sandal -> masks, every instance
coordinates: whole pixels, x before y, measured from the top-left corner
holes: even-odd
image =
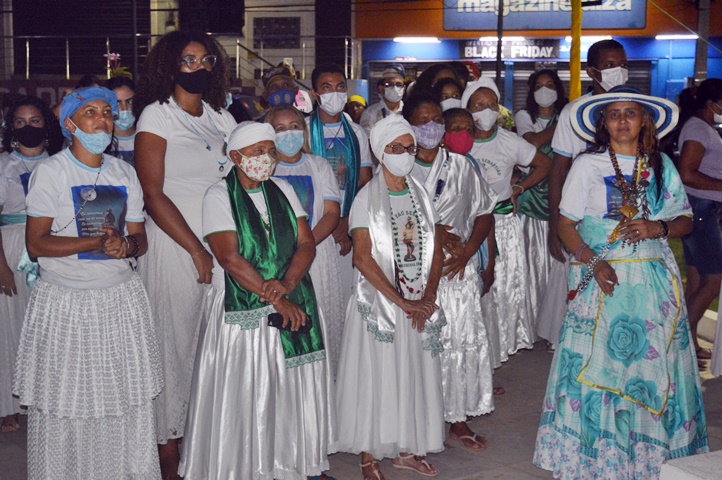
[[[383,480],[380,474],[380,468],[378,463],[374,460],[366,463],[361,463],[359,464],[362,474],[364,474],[364,480]],[[374,478],[365,476],[362,469],[372,467],[374,476]]]
[[[393,467],[402,470],[408,470],[413,471],[420,475],[428,477],[433,477],[437,476],[439,472],[432,466],[428,463],[424,457],[419,456],[412,454],[407,454],[405,455],[400,453],[397,458],[391,461]],[[403,462],[411,458],[418,462],[414,465],[409,465]],[[427,469],[423,471],[422,466]],[[395,463],[399,461],[402,463]]]
[[[712,350],[708,348],[698,347],[696,350],[696,355],[698,360],[710,360],[712,357]]]
[[[474,433],[471,435],[465,435],[459,436],[451,432],[449,434],[449,440],[456,443],[460,443],[466,450],[472,453],[478,453],[485,450],[488,444],[485,438]],[[478,445],[480,448],[473,448],[468,445],[466,441],[471,441],[474,445]]]
[[[505,390],[504,388],[500,386],[495,386],[497,387],[493,387],[493,395],[496,396],[500,396],[505,394]]]

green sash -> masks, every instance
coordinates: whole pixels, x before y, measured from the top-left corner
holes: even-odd
[[[298,227],[295,214],[287,198],[273,181],[262,182],[261,186],[266,202],[271,232],[266,235],[261,216],[250,197],[240,184],[234,171],[226,178],[232,213],[236,226],[240,256],[245,258],[264,279],[281,279],[289,267],[297,246]],[[294,291],[285,297],[305,311],[312,321],[312,329],[306,334],[282,330],[278,330],[288,368],[324,359],[325,355],[324,344],[313,284],[308,272]],[[225,323],[239,324],[244,329],[257,328],[260,321],[276,310],[270,305],[261,301],[258,295],[242,287],[229,273],[225,271]]]
[[[546,178],[530,189],[520,195],[517,200],[518,205],[517,210],[518,214],[524,215],[532,218],[545,221],[549,221],[548,181],[548,178]],[[539,148],[540,152],[552,158],[552,151],[551,142]],[[558,120],[558,116],[554,115],[548,124],[546,129],[556,124]]]
[[[513,212],[513,208],[514,206],[510,199],[508,199],[497,202],[493,210],[493,214],[503,215],[507,215]]]

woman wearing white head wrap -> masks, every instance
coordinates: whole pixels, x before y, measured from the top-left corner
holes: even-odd
[[[210,187],[203,200],[203,235],[214,257],[213,282],[205,297],[204,315],[179,474],[187,479],[276,478],[299,479],[320,474],[329,468],[327,454],[333,452],[335,441],[333,403],[324,340],[323,324],[308,271],[315,254],[315,243],[302,206],[292,187],[285,180],[270,178],[276,164],[275,132],[269,124],[249,123],[235,127],[228,140],[229,156],[235,167],[226,178]],[[239,449],[239,444],[253,447]]]
[[[469,85],[463,95],[463,107],[470,111],[474,120],[474,145],[469,153],[484,169],[488,181],[500,199],[495,208],[495,235],[498,253],[490,256],[490,265],[494,263],[495,280],[489,293],[482,298],[483,318],[487,321],[493,362],[495,367],[522,348],[531,349],[536,338],[533,309],[528,291],[531,283],[520,219],[516,214],[516,199],[521,193],[535,185],[547,176],[551,163],[550,158],[541,153],[531,144],[515,134],[497,126],[497,118],[499,110],[499,91],[490,80],[483,78]],[[512,174],[515,166],[532,168],[531,173],[518,183],[511,185]]]
[[[361,453],[361,470],[365,479],[382,479],[375,458],[393,457],[392,465],[397,468],[412,470],[426,476],[434,476],[439,472],[424,460],[425,454],[443,450],[444,428],[443,403],[438,353],[443,349],[439,333],[446,320],[435,302],[442,264],[441,244],[435,241],[435,226],[437,219],[430,196],[410,175],[417,149],[412,128],[401,116],[394,115],[378,122],[371,131],[371,147],[381,163],[381,171],[357,195],[350,213],[350,225],[353,241],[353,260],[358,269],[356,289],[348,305],[337,382],[337,401],[339,429],[339,451]]]

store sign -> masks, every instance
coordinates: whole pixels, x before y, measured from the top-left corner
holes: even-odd
[[[554,59],[559,58],[560,52],[560,40],[552,39],[531,39],[522,41],[506,41],[502,42],[502,58],[507,59]],[[498,43],[494,41],[466,40],[468,41],[460,41],[460,58],[496,59]]]
[[[567,30],[571,28],[571,0],[566,0],[503,0],[504,30],[547,30],[556,29]],[[582,27],[586,29],[637,29],[646,27],[646,0],[602,0],[602,5],[583,8]],[[481,31],[486,30],[496,30],[497,24],[498,0],[444,0],[444,29],[452,31],[463,30]]]

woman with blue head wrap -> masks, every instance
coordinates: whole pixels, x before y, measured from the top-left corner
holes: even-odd
[[[105,88],[91,87],[76,90],[64,98],[59,114],[64,137],[75,137],[70,147],[41,162],[31,175],[27,197],[27,247],[30,257],[37,258],[41,272],[28,304],[17,358],[14,392],[28,409],[28,470],[33,478],[73,479],[84,478],[158,478],[159,466],[153,423],[152,399],[161,391],[163,381],[158,360],[159,353],[146,291],[128,260],[144,254],[147,249],[141,188],[133,168],[121,160],[103,153],[110,143],[117,104],[115,94]]]

